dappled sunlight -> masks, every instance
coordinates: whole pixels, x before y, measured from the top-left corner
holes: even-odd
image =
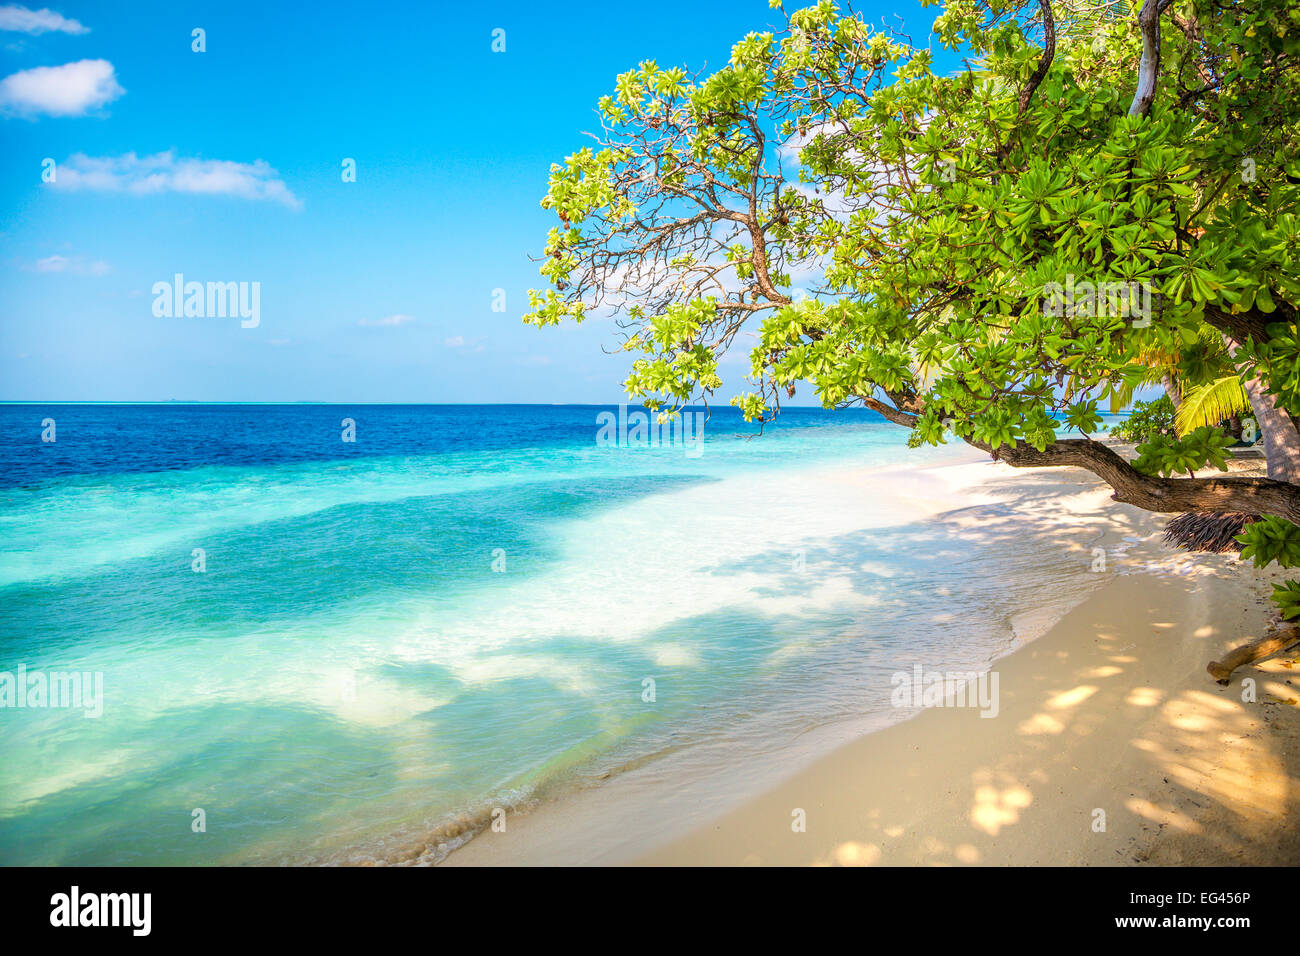
[[[1063,715],[1040,712],[1020,722],[1017,726],[1017,732],[1023,736],[1056,735],[1063,733],[1068,728]],[[1052,692],[1042,705],[1049,711],[1069,711],[1084,703],[1096,693],[1098,689],[1095,685],[1081,685],[1070,690]],[[1121,673],[1120,668],[1090,668],[1086,673],[1089,677],[1114,676],[1111,674],[1097,674],[1098,671],[1113,670],[1114,673]],[[1085,726],[1075,727],[1076,733],[1086,734],[1091,730]]]
[[[1179,830],[1189,833],[1199,833],[1203,830],[1194,820],[1175,809],[1156,805],[1147,800],[1132,797],[1125,805],[1128,810],[1145,819],[1163,826],[1172,826]]]
[[[1171,862],[1208,851],[1224,862],[1270,828],[1286,828],[1291,803],[1286,765],[1262,731],[1259,707],[1241,703],[1239,694],[1194,686],[1176,691],[1142,679],[1151,661],[1140,652],[1143,641],[1176,640],[1185,653],[1214,653],[1210,638],[1222,628],[1201,624],[1196,627],[1158,612],[1124,631],[1095,627],[1095,655],[1080,654],[1078,667],[1069,667],[1070,654],[1047,650],[1046,658],[1064,663],[1075,682],[1029,676],[1036,688],[1007,712],[1022,746],[976,757],[964,795],[966,831],[981,839],[953,840],[951,827],[933,833],[892,825],[878,832],[886,863],[981,865],[1008,861],[987,843],[1023,826],[1027,832],[1074,832],[1058,852],[1045,848],[1022,859],[1037,862],[1146,862],[1155,851]],[[1258,693],[1280,711],[1279,698],[1296,697],[1295,690],[1281,679],[1260,679]],[[1110,812],[1109,829],[1098,834],[1088,828],[1094,806]],[[1117,736],[1131,745],[1136,764],[1111,751]],[[1176,600],[1191,584],[1174,583],[1163,601]],[[1153,840],[1160,833],[1174,834],[1192,844]],[[1101,767],[1101,776],[1079,777],[1080,768]],[[1107,781],[1108,759],[1114,759],[1115,783]],[[1203,613],[1190,601],[1186,614]],[[1061,805],[1056,794],[1074,795]],[[1095,734],[1098,742],[1075,744]]]
[[[1055,694],[1046,701],[1045,706],[1052,710],[1069,709],[1077,706],[1097,692],[1097,687],[1089,685],[1082,685],[1071,690]]]
[[[1065,724],[1048,714],[1040,713],[1018,724],[1018,732],[1023,735],[1060,734],[1065,730]]]
[[[1125,700],[1126,705],[1140,707],[1154,707],[1163,699],[1164,694],[1161,690],[1151,687],[1136,687],[1131,689]]]
[[[1267,680],[1260,683],[1260,690],[1278,703],[1284,703],[1293,705],[1297,703],[1297,691],[1295,687],[1287,684],[1280,680]]]
[[[1201,668],[1263,613],[1254,577],[1211,555],[1215,585],[1152,569],[1178,562],[1151,533],[1160,519],[1109,503],[1117,518],[1111,527],[1100,521],[1095,537],[1077,525],[1057,535],[1054,521],[1032,515],[1032,481],[1027,502],[972,507],[944,515],[941,521],[977,546],[1003,543],[1006,534],[1059,546],[1077,591],[1059,605],[1060,592],[1041,586],[1028,606],[1006,595],[1008,627],[1018,636],[1060,623],[1057,633],[999,662],[1001,697],[997,718],[983,721],[971,710],[933,710],[881,735],[923,726],[876,750],[866,738],[851,765],[829,763],[821,782],[836,795],[817,818],[810,809],[808,835],[778,836],[762,861],[792,860],[820,865],[1127,865],[1151,862],[1233,862],[1271,845],[1269,834],[1286,830],[1293,786],[1261,710],[1293,712],[1281,701],[1296,695],[1281,662],[1266,679],[1255,673],[1261,704],[1242,704],[1239,689],[1217,690]],[[1106,572],[1089,573],[1096,541],[1106,542]],[[925,619],[934,628],[948,628],[948,613],[931,611]],[[809,806],[807,791],[789,795],[789,806]],[[862,641],[889,641],[884,635],[862,635]],[[981,574],[998,577],[1003,569],[984,567]],[[880,767],[899,769],[881,782]],[[1114,543],[1124,534],[1123,552]]]
[[[830,855],[830,860],[821,863],[840,866],[869,866],[874,865],[880,861],[882,854],[881,848],[873,844],[850,841],[840,844]]]
[[[1127,808],[1145,818],[1189,834],[1231,853],[1244,828],[1287,828],[1290,809],[1290,781],[1284,761],[1261,735],[1257,705],[1245,705],[1234,697],[1190,688],[1172,696],[1158,710],[1159,719],[1149,723],[1143,736],[1132,741],[1132,746],[1147,757],[1156,773],[1184,794],[1185,802],[1202,809],[1210,807],[1218,826],[1202,827],[1187,818],[1186,812],[1166,802],[1132,798]],[[1182,857],[1175,854],[1166,862],[1175,862]]]
[[[995,781],[991,772],[983,771],[975,775],[974,803],[969,814],[970,821],[977,829],[995,837],[1002,828],[1016,823],[1020,818],[1021,812],[1033,803],[1032,793],[1024,786],[1016,782]]]
[[[1214,719],[1202,714],[1191,714],[1168,717],[1169,726],[1182,730],[1205,733],[1216,726]]]
[[[1122,668],[1112,665],[1102,665],[1085,671],[1080,675],[1086,679],[1100,679],[1118,675],[1124,672]]]
[[[1239,703],[1233,700],[1205,690],[1189,689],[1183,692],[1183,698],[1200,706],[1215,711],[1221,716],[1238,713],[1240,709]]]
[[[981,855],[977,847],[970,844],[963,844],[954,848],[953,852],[958,861],[967,865],[973,865],[978,864],[981,860]]]

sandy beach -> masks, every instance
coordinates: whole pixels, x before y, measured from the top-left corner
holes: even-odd
[[[992,667],[999,677],[998,710],[990,720],[971,707],[924,707],[914,717],[836,745],[829,734],[812,732],[789,744],[782,759],[710,782],[674,775],[670,761],[657,761],[512,817],[505,832],[486,832],[449,856],[442,865],[652,864],[657,865],[1116,865],[1294,864],[1300,862],[1297,674],[1294,649],[1238,671],[1227,688],[1215,684],[1204,668],[1227,650],[1271,629],[1270,585],[1278,571],[1257,571],[1230,555],[1189,554],[1168,548],[1159,537],[1167,518],[1115,503],[1104,485],[1078,470],[1018,471],[987,461],[930,468],[959,506],[938,517],[968,526],[971,534],[997,534],[1000,522],[1038,522],[1096,571],[1096,586],[1070,607],[1048,595],[1013,615],[1014,649]],[[1254,680],[1254,700],[1243,689],[1245,679]],[[724,808],[715,797],[719,791],[731,794]]]

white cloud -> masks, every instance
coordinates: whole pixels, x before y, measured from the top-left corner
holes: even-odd
[[[110,270],[108,264],[101,260],[88,260],[78,256],[70,258],[55,254],[39,260],[27,268],[31,271],[43,273],[67,273],[79,275],[91,275],[98,276],[107,274]]]
[[[53,67],[39,67],[15,73],[0,81],[0,108],[23,115],[79,116],[104,105],[126,92],[117,81],[114,67],[109,61],[88,59]]]
[[[0,7],[0,30],[38,34],[49,32],[60,32],[79,35],[89,32],[88,28],[75,20],[65,18],[60,14],[49,9],[33,10],[19,5],[13,4]]]
[[[56,167],[52,188],[77,190],[83,189],[144,195],[168,192],[235,196],[240,198],[278,202],[295,210],[302,209],[302,202],[292,194],[275,169],[261,159],[252,163],[177,157],[172,150],[140,158],[133,152],[117,157],[89,157],[78,152]]]
[[[373,327],[396,326],[415,321],[415,317],[404,314],[396,314],[387,317],[375,320],[363,318],[357,324],[364,327]]]
[[[465,344],[465,340],[463,336],[456,336],[445,339],[443,343],[446,348],[459,348]]]

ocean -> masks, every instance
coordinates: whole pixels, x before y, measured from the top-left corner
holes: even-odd
[[[0,863],[15,864],[435,863],[475,833],[533,804],[657,761],[703,748],[732,760],[739,776],[777,762],[787,746],[819,728],[891,722],[890,675],[913,667],[984,668],[1014,643],[1008,609],[1067,596],[1090,584],[1086,557],[1048,532],[944,520],[943,482],[925,480],[924,468],[971,458],[968,448],[906,449],[906,432],[865,410],[788,409],[760,434],[731,408],[713,409],[701,429],[649,447],[613,406],[0,405],[0,675],[84,674],[86,697],[99,685],[96,706],[0,706]],[[700,773],[720,776],[716,755]]]

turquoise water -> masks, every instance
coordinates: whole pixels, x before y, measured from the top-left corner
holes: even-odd
[[[1079,560],[1044,538],[1034,583],[989,570],[1034,554],[1034,541],[962,537],[836,476],[951,459],[953,450],[907,451],[904,431],[865,414],[795,409],[759,439],[727,413],[714,414],[697,458],[677,448],[598,447],[594,408],[5,406],[0,513],[0,667],[103,673],[103,716],[66,708],[1,709],[0,861],[12,864],[163,864],[435,860],[501,808],[513,808],[707,737],[776,738],[880,708],[892,669],[918,661],[985,663],[1007,646],[1003,609],[1019,592],[1079,573]],[[355,417],[358,442],[340,442],[339,420]],[[40,443],[41,420],[59,420],[57,443]],[[206,832],[193,832],[194,810],[205,814]],[[194,549],[203,549],[205,571],[194,571]]]

